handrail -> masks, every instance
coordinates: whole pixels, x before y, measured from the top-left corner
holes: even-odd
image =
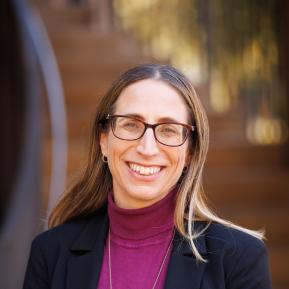
[[[33,46],[42,75],[46,90],[48,99],[48,104],[50,113],[52,142],[52,160],[51,171],[50,190],[47,211],[48,215],[59,197],[60,193],[64,190],[66,178],[67,154],[67,138],[66,117],[66,113],[64,97],[61,79],[58,68],[57,62],[51,45],[44,26],[41,20],[35,12],[22,0],[13,0],[13,2],[18,19],[21,24],[23,30],[25,30],[27,35]]]

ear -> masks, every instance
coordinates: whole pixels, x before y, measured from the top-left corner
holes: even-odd
[[[102,154],[107,157],[108,153],[108,138],[107,133],[103,132],[100,135],[100,145]]]

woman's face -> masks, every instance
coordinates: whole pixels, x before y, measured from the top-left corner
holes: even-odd
[[[108,158],[108,165],[112,175],[114,196],[115,201],[118,206],[124,208],[139,208],[148,206],[163,198],[175,185],[180,177],[184,167],[189,161],[188,139],[183,145],[176,147],[170,147],[157,142],[152,129],[147,129],[143,137],[137,140],[131,141],[122,140],[115,137],[110,128],[107,132],[101,134],[100,143],[103,155]],[[116,103],[114,115],[132,115],[150,124],[155,124],[166,121],[171,121],[188,124],[189,115],[183,99],[177,91],[164,82],[157,80],[148,79],[142,80],[130,85],[123,90]]]

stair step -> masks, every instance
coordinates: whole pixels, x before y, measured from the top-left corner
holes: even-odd
[[[66,58],[74,53],[78,54],[80,52],[84,50],[90,53],[87,55],[81,55],[85,60],[90,57],[94,57],[97,56],[96,50],[97,51],[102,54],[110,55],[112,58],[116,54],[120,54],[129,56],[133,53],[137,53],[140,57],[140,48],[138,44],[129,36],[123,33],[119,32],[112,32],[108,34],[98,34],[93,31],[86,28],[68,29],[64,31],[54,31],[51,34],[51,40],[55,48],[60,55]]]
[[[90,13],[88,7],[83,6],[63,5],[54,5],[48,2],[44,2],[40,0],[34,3],[46,26],[55,31],[65,30],[69,28],[89,27],[91,16],[90,18]]]
[[[224,130],[230,129],[235,130],[233,129],[240,130],[244,130],[244,124],[241,112],[237,112],[239,113],[228,113],[224,115],[215,115],[209,114],[209,120],[210,132],[212,133],[216,130],[221,130],[226,129]]]
[[[216,211],[218,215],[237,224],[254,230],[265,229],[265,235],[267,239],[266,243],[269,245],[287,246],[289,252],[289,233],[288,226],[282,224],[283,221],[286,225],[286,222],[289,218],[288,204],[282,204],[280,201],[280,204],[273,207],[269,205],[265,206],[258,206],[249,204],[249,202],[247,206],[240,205],[222,206],[215,207],[215,211]],[[280,226],[275,225],[281,223]]]
[[[106,79],[112,80],[112,77],[118,75],[125,70],[139,63],[138,59],[125,60],[121,57],[116,58],[114,63],[108,63],[111,61],[107,61],[107,63],[102,63],[104,62],[103,57],[99,63],[93,63],[93,59],[89,64],[84,64],[86,63],[80,61],[78,65],[77,60],[71,63],[59,63],[59,68],[62,75],[63,80],[68,84],[74,85],[79,83],[80,84],[87,79],[96,81],[97,80],[108,80]]]
[[[268,247],[269,251],[269,264],[273,279],[272,281],[274,289],[285,289],[289,288],[288,270],[289,266],[289,250],[288,245],[281,246],[277,246],[273,245],[275,246],[270,246]]]
[[[204,183],[205,191],[208,196],[214,203],[221,204],[232,204],[236,203],[240,204],[244,204],[248,203],[253,204],[272,204],[282,202],[289,203],[289,167],[279,167],[273,170],[268,164],[266,167],[253,168],[249,166],[242,168],[230,167],[217,169],[208,167],[205,171],[204,176]]]
[[[99,96],[104,94],[110,87],[113,81],[123,72],[127,69],[138,64],[136,62],[130,63],[122,64],[118,66],[116,65],[114,70],[107,71],[105,70],[101,73],[90,73],[91,77],[85,77],[85,74],[66,75],[63,77],[63,81],[65,97],[68,108],[82,108],[89,107],[96,104]]]
[[[269,146],[258,146],[247,144],[246,145],[242,144],[238,145],[236,143],[233,147],[232,143],[231,143],[224,141],[219,143],[212,143],[208,153],[208,158],[206,166],[209,167],[217,168],[221,166],[261,166],[266,166],[270,164],[273,168],[278,166],[287,162],[286,158],[283,157],[287,155],[285,151],[285,147],[275,145]]]

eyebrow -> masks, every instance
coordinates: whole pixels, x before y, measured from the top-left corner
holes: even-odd
[[[170,117],[160,117],[162,118],[158,118],[157,122],[168,122],[181,123],[183,123],[178,120]],[[123,115],[139,119],[143,121],[145,121],[145,119],[142,115],[131,113],[129,114],[125,114]]]

